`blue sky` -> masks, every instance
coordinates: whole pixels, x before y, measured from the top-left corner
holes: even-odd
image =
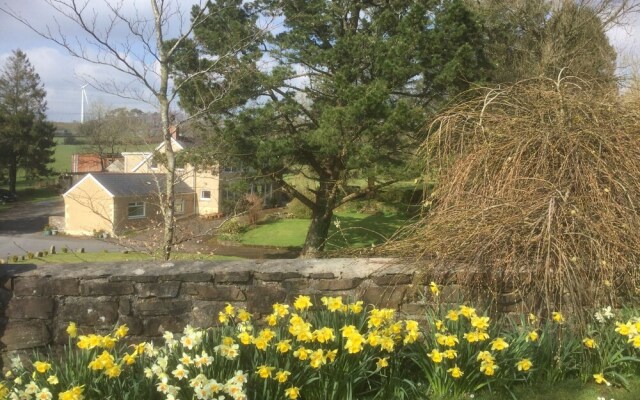
[[[19,48],[25,52],[39,74],[47,92],[48,118],[54,121],[67,121],[80,120],[81,86],[87,81],[83,77],[90,76],[97,80],[115,79],[124,84],[131,82],[129,78],[119,75],[108,67],[95,65],[70,56],[64,49],[40,37],[23,25],[0,11],[0,65],[4,64],[11,51]],[[613,28],[608,34],[611,41],[618,51],[620,63],[627,65],[634,56],[637,61],[640,57],[640,16],[636,15],[625,26]],[[11,8],[31,21],[40,28],[53,23],[53,13],[43,0],[0,0],[0,6]],[[137,108],[147,111],[155,110],[149,104],[102,93],[88,86],[86,92],[90,103],[100,102],[112,108],[123,107]],[[135,7],[141,15],[152,16],[148,0],[124,0],[125,8],[133,13]],[[63,19],[58,19],[65,33],[79,33],[76,27]],[[181,7],[186,10],[199,0],[177,0]],[[97,0],[90,3],[104,10],[103,1]]]

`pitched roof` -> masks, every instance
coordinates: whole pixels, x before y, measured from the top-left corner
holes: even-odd
[[[158,189],[164,193],[165,188],[166,176],[163,174],[139,173],[91,173],[90,175],[100,184],[115,197],[136,196],[146,196],[158,193]],[[193,193],[193,189],[183,182],[178,182],[175,186],[175,193]]]

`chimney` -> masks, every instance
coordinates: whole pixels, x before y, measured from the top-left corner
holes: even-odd
[[[172,126],[169,126],[169,131],[171,135],[175,140],[179,140],[180,138],[179,130],[178,126],[174,125],[170,125]]]

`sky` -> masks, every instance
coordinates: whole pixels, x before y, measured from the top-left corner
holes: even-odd
[[[0,67],[4,64],[14,49],[20,49],[25,52],[41,79],[47,92],[48,118],[53,121],[69,122],[81,120],[81,89],[83,85],[94,80],[102,82],[114,82],[133,88],[140,88],[136,82],[108,67],[96,65],[71,56],[65,49],[41,37],[24,25],[0,11]],[[70,37],[81,34],[78,28],[71,22],[59,16],[42,0],[0,0],[0,8],[9,8],[27,19],[40,29],[55,26],[56,21],[60,23],[61,30]],[[625,26],[612,28],[608,33],[611,42],[618,52],[620,65],[627,65],[630,58],[640,58],[640,15],[634,15]],[[104,93],[91,86],[85,88],[89,105],[85,105],[85,117],[88,109],[100,103],[110,108],[128,107],[140,109],[144,111],[155,111],[154,105],[143,102],[119,97]],[[132,15],[137,11],[141,16],[150,17],[151,11],[148,0],[78,0],[90,3],[90,8],[95,7],[97,11],[98,21],[103,21],[107,11],[105,1],[112,4],[122,2],[126,15]],[[187,12],[192,4],[197,4],[200,0],[175,0]],[[126,38],[123,30],[115,29],[114,38],[124,42]],[[178,32],[175,25],[171,27],[171,32]]]

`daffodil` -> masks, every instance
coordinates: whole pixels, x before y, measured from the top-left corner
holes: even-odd
[[[431,293],[435,296],[437,296],[441,293],[440,292],[438,285],[435,282],[431,281],[429,287],[430,285],[430,289]]]
[[[443,353],[442,353],[436,349],[434,349],[429,353],[426,355],[429,356],[434,363],[439,363],[443,361]]]
[[[69,337],[73,338],[77,337],[77,327],[75,322],[70,322],[67,328],[66,327],[66,331],[69,336]]]
[[[334,312],[338,311],[342,311],[345,305],[344,305],[342,301],[342,297],[326,297],[326,296],[321,298],[321,302],[326,306],[329,311]]]
[[[532,342],[536,342],[539,337],[539,335],[536,330],[532,330],[534,331],[529,332],[525,340],[527,342],[531,341]]]
[[[358,314],[362,312],[363,310],[363,301],[355,301],[357,302],[348,305],[348,310],[353,313],[356,314]]]
[[[378,369],[382,369],[388,367],[388,357],[384,357],[386,358],[378,358],[378,360],[376,363],[376,365]]]
[[[297,387],[291,387],[285,390],[285,396],[286,396],[291,400],[295,400],[299,398],[300,394],[300,389]]]
[[[446,318],[452,321],[457,321],[459,318],[459,313],[455,310],[449,310],[446,316]],[[438,330],[440,330],[439,328]]]
[[[616,328],[615,327],[615,332],[619,333],[620,335],[627,336],[631,336],[636,330],[634,324],[630,321],[626,322],[628,323],[615,322]]]
[[[483,361],[481,364],[480,369],[481,372],[488,376],[492,376],[495,374],[495,370],[499,367],[493,363],[495,362],[487,362]]]
[[[485,330],[489,328],[489,324],[490,318],[486,316],[480,317],[476,316],[472,316],[471,319],[471,325],[478,330]]]
[[[129,330],[129,329],[125,323],[117,328],[115,332],[115,336],[120,339],[120,338],[124,338],[127,334]]]
[[[36,371],[42,374],[46,373],[51,367],[51,364],[46,362],[38,361],[37,361],[33,363],[33,365]]]
[[[504,339],[499,337],[499,338],[494,339],[491,343],[491,350],[500,351],[501,351],[509,347],[509,345]]]
[[[287,339],[286,340],[282,340],[276,344],[276,348],[279,353],[286,353],[291,350],[291,343],[290,345],[291,340]]]
[[[475,308],[469,307],[465,305],[461,305],[459,310],[461,315],[469,319],[471,319],[471,317],[476,316],[476,312]]]
[[[300,311],[304,311],[308,309],[313,306],[313,305],[309,296],[302,296],[302,295],[297,297],[293,304],[294,308],[295,308]]]
[[[288,378],[291,374],[291,372],[283,370],[281,370],[277,372],[276,371],[275,378],[279,383],[283,383],[287,382]]]
[[[532,364],[531,360],[525,358],[525,359],[520,360],[516,363],[516,367],[518,371],[527,371],[531,368],[533,364]]]
[[[610,384],[605,378],[603,373],[596,373],[598,374],[593,374],[593,377],[596,383],[599,384],[605,384],[608,386],[610,386]]]
[[[464,373],[456,364],[454,367],[447,370],[453,378],[457,378],[456,379],[461,377],[465,374]]]
[[[270,367],[265,365],[261,365],[257,368],[256,372],[260,378],[266,379],[271,377],[272,375],[272,371],[276,368],[274,367]]]
[[[552,315],[552,320],[557,323],[559,324],[563,324],[565,321],[563,314],[560,312],[553,312]]]
[[[587,337],[582,340],[583,345],[588,348],[593,349],[597,347],[597,345],[596,341],[592,338]]]

